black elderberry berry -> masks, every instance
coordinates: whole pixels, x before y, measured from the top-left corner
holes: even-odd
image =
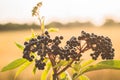
[[[75,41],[76,39],[77,38],[73,36],[70,40],[71,41]]]
[[[63,40],[63,36],[60,36],[60,39]]]
[[[64,56],[62,55],[61,54],[60,59],[64,59]]]
[[[97,57],[93,56],[92,58],[93,60],[97,60]]]
[[[65,42],[68,44],[70,44],[70,41]]]
[[[44,66],[40,65],[38,67],[39,70],[44,70]]]
[[[29,57],[28,59],[30,62],[34,60],[33,59]]]
[[[41,39],[41,36],[37,36],[37,39]]]
[[[53,40],[54,44],[56,41],[54,38]]]
[[[49,39],[48,42],[51,43],[52,41],[52,39]]]
[[[33,37],[30,41],[29,39],[29,42],[34,42],[35,40]]]
[[[34,59],[34,56],[32,54],[31,58]]]
[[[58,40],[55,42],[55,45],[59,45],[61,42],[62,41]]]
[[[48,31],[45,31],[45,34],[48,35],[49,34]]]
[[[35,48],[30,51],[33,52],[33,53],[37,51],[37,48]]]
[[[71,59],[68,57],[66,57],[66,61],[69,61]]]
[[[24,54],[23,57],[23,58],[27,58],[26,59],[30,56],[28,54]]]
[[[24,44],[25,45],[27,45],[29,43],[25,41]]]
[[[28,50],[24,50],[23,53],[24,54],[29,54],[29,51]]]
[[[58,40],[60,38],[57,36],[56,35],[55,40]]]
[[[40,60],[43,61],[44,59],[42,56]]]
[[[78,36],[78,40],[81,40],[81,36]]]
[[[45,66],[46,64],[44,61],[42,65]]]

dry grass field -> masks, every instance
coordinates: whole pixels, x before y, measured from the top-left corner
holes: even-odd
[[[12,61],[18,58],[22,57],[22,51],[17,48],[14,43],[17,42],[21,43],[22,45],[26,37],[29,37],[31,35],[31,31],[30,30],[28,31],[12,31],[4,32],[0,32],[0,69],[4,66],[11,62]],[[63,35],[65,39],[64,40],[62,45],[64,45],[65,41],[71,37],[72,36],[77,36],[81,34],[79,33],[83,30],[87,32],[92,33],[92,32],[98,35],[100,35],[109,36],[111,39],[113,43],[113,47],[115,48],[115,59],[119,59],[120,61],[120,28],[116,27],[108,27],[102,28],[96,27],[98,28],[92,27],[87,27],[73,28],[75,27],[71,28],[67,28],[67,27],[65,28],[63,30],[63,28],[58,31],[60,32],[57,32],[51,33],[52,37],[56,36],[54,35]],[[90,80],[120,80],[120,71],[114,70],[99,70],[101,71],[97,71],[86,73],[86,76],[87,74],[90,78]],[[21,73],[23,74],[20,74],[16,80],[39,80],[41,71],[37,71],[37,74],[35,75],[32,74],[32,68],[31,70],[32,64],[30,67],[25,70],[25,71]],[[14,70],[13,70],[5,72],[0,72],[0,80],[13,80],[13,78],[15,74],[16,69]],[[40,33],[39,30],[36,30],[37,35],[38,34]],[[87,59],[87,56],[86,57]]]

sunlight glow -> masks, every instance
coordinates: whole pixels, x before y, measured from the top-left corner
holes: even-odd
[[[57,20],[61,22],[66,22],[78,20],[91,20],[91,22],[93,22],[97,24],[101,24],[105,21],[103,21],[104,17],[109,16],[113,16],[114,19],[116,16],[118,21],[120,17],[120,0],[1,0],[0,6],[0,10],[2,10],[0,14],[0,23],[5,22],[3,21],[9,22],[13,21],[24,22],[34,22],[34,20],[32,16],[31,15],[31,11],[33,7],[37,3],[41,1],[43,2],[43,6],[42,6],[40,11],[41,15],[45,16],[46,20],[47,23],[52,21]]]

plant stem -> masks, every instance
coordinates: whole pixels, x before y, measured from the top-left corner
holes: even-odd
[[[71,65],[74,61],[74,58],[69,64],[56,74],[58,75],[67,70]],[[80,52],[80,53],[85,50],[86,48],[86,46],[83,50],[82,49],[86,44],[86,43],[81,47],[80,48],[82,51]],[[89,49],[89,48],[88,47],[88,49]]]
[[[43,30],[44,26],[44,22],[43,17],[41,18],[39,13],[37,13],[38,19],[40,24],[40,28],[42,32],[42,35],[44,35],[44,28]]]
[[[51,62],[52,66],[53,67],[56,65],[55,59],[53,55],[49,53],[48,55]],[[54,75],[53,73],[53,80],[59,80],[57,73],[57,68],[53,68]]]
[[[54,73],[53,76],[53,80],[59,80],[58,76]]]
[[[74,61],[73,59],[69,64],[56,74],[58,75],[67,70],[71,65]]]
[[[53,68],[53,72],[54,72],[53,76],[53,80],[59,80],[58,75],[59,75],[63,72],[67,70],[75,60],[73,59],[68,65],[64,67],[61,71],[57,72],[57,68]],[[48,55],[53,67],[56,65],[55,58],[55,56],[51,54]],[[85,45],[84,43],[82,47],[80,47],[81,51],[80,53],[84,51],[85,49],[86,51],[86,46],[83,50],[82,48],[87,44],[85,42]],[[89,49],[88,47],[87,51]]]

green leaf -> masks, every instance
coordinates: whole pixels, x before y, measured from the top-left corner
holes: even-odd
[[[120,70],[120,60],[109,60],[105,61],[102,61],[94,65],[89,66],[82,70],[82,74],[83,73],[96,70],[107,69],[116,69]]]
[[[49,27],[48,32],[58,32],[60,30],[57,28],[50,28]]]
[[[56,68],[61,66],[65,66],[71,62],[71,60],[68,61],[62,60],[52,68]]]
[[[28,37],[24,39],[26,40],[24,41],[30,41],[28,40],[32,39],[32,37]]]
[[[83,68],[89,65],[95,61],[96,60],[89,60],[85,62],[84,61],[81,65],[81,68]]]
[[[72,66],[74,67],[71,67],[75,70],[74,71],[78,72],[80,70],[81,66],[80,62],[76,62],[78,63],[74,63]]]
[[[31,37],[31,38],[35,38],[36,37],[35,33],[33,29],[31,29],[31,34],[32,32]]]
[[[74,73],[72,77],[73,80],[77,75],[77,73]]]
[[[45,68],[42,73],[41,76],[41,80],[47,80],[48,73],[51,68],[52,67],[51,62],[47,62]]]
[[[16,46],[20,49],[23,50],[24,48],[25,47],[20,44],[16,42],[15,41]]]
[[[60,74],[60,80],[72,80],[68,72],[66,71]]]
[[[53,71],[51,71],[50,78],[50,80],[53,80]]]
[[[21,66],[20,67],[17,71],[15,75],[15,78],[25,69],[33,62],[26,61],[28,62],[26,62]]]
[[[79,78],[79,80],[89,80],[89,78],[87,76],[83,75],[82,74]]]
[[[35,74],[37,69],[37,67],[35,65],[33,69],[33,74]]]
[[[75,72],[79,72],[79,71],[81,68],[81,63],[83,60],[82,58],[81,60],[76,62],[73,64],[72,63],[72,67]]]
[[[87,72],[98,70],[107,69],[115,69],[120,70],[120,60],[109,60],[105,61],[102,61],[94,65],[86,66],[88,67],[83,68],[79,74],[73,79],[75,79],[83,74]]]
[[[60,74],[60,80],[66,80],[66,76],[67,76],[64,72]]]
[[[26,62],[27,60],[23,58],[21,58],[16,60],[15,60],[7,65],[8,66],[3,67],[1,71],[4,72],[5,71],[14,69],[20,66]]]
[[[68,80],[72,80],[71,76],[70,75],[66,70],[65,72],[67,76]]]

